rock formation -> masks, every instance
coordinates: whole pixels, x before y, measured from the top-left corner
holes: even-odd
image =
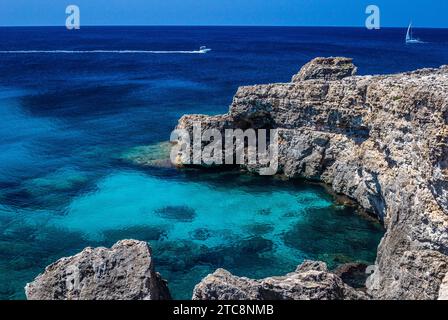
[[[302,177],[328,183],[336,193],[343,194],[357,201],[365,210],[374,214],[383,222],[387,231],[379,247],[375,271],[367,283],[369,294],[378,299],[437,299],[442,289],[446,290],[446,282],[448,267],[448,66],[386,76],[353,76],[357,68],[346,58],[318,58],[308,64],[288,83],[247,86],[239,89],[227,114],[218,116],[186,115],[179,120],[178,129],[192,130],[193,123],[200,122],[203,129],[211,128],[221,130],[228,128],[266,128],[277,129],[279,133],[279,173],[290,178]],[[219,270],[216,279],[230,276]],[[255,171],[259,168],[246,165],[246,169]]]
[[[193,300],[342,300],[365,299],[368,297],[361,291],[355,290],[347,285],[336,275],[328,272],[325,264],[316,262],[306,261],[296,269],[296,271],[281,277],[272,277],[259,280],[254,280],[242,277],[235,276],[223,269],[219,269],[202,280],[195,288],[193,292]]]
[[[292,78],[292,82],[296,82],[313,79],[321,79],[330,81],[333,80],[339,80],[349,76],[353,76],[356,74],[357,70],[356,66],[353,64],[352,59],[340,57],[334,58],[317,58],[303,66],[299,73]]]
[[[123,240],[116,243],[111,249],[103,248],[86,248],[82,252],[70,257],[60,259],[46,268],[43,274],[39,275],[33,282],[27,284],[25,288],[27,299],[32,300],[152,300],[171,299],[166,283],[159,274],[155,272],[150,249],[146,242],[131,240]]]

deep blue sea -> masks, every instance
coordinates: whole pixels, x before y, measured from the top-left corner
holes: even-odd
[[[142,167],[130,162],[127,156],[146,145],[157,154],[158,143],[166,141],[180,116],[187,113],[217,114],[226,112],[238,86],[287,81],[307,62],[317,56],[352,56],[361,74],[383,74],[448,64],[448,30],[415,29],[414,34],[426,43],[415,45],[404,45],[405,29],[383,29],[378,31],[350,28],[181,27],[87,27],[74,32],[56,28],[0,28],[0,299],[24,299],[23,287],[52,262],[61,257],[76,253],[86,246],[110,245],[119,239],[132,238],[149,241],[154,250],[156,268],[167,279],[174,298],[190,298],[193,287],[206,275],[221,266],[238,275],[259,278],[291,272],[304,258],[325,260],[331,267],[350,261],[373,263],[383,230],[380,225],[357,215],[354,209],[337,205],[320,185],[243,175],[237,172],[206,172],[158,167]],[[198,50],[203,44],[213,50],[205,54],[178,52]]]

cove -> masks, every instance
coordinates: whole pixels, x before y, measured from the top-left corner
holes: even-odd
[[[370,264],[374,262],[377,246],[383,234],[382,228],[378,223],[365,219],[357,214],[353,208],[337,205],[321,186],[304,183],[300,181],[283,181],[275,177],[261,177],[241,174],[237,172],[204,172],[195,170],[182,172],[163,171],[159,169],[151,173],[131,170],[119,170],[98,181],[95,188],[75,197],[62,213],[44,211],[15,215],[13,219],[6,211],[2,213],[3,220],[14,219],[14,223],[2,224],[2,245],[9,250],[3,252],[2,273],[8,274],[2,289],[8,293],[20,298],[24,283],[32,280],[44,267],[58,258],[76,253],[86,246],[110,246],[118,240],[129,238],[148,241],[152,247],[156,268],[168,282],[171,293],[175,299],[190,299],[194,287],[203,277],[219,268],[225,268],[236,275],[257,278],[284,274],[292,271],[305,259],[323,260],[332,268],[344,263],[357,261]]]
[[[0,206],[0,294],[2,298],[23,299],[23,286],[43,270],[45,266],[64,256],[73,255],[87,246],[110,246],[118,240],[129,238],[146,241],[151,245],[157,270],[168,280],[170,291],[175,299],[190,299],[194,287],[203,277],[219,268],[224,268],[237,275],[258,278],[283,274],[293,271],[304,259],[323,260],[332,268],[344,263],[357,261],[370,264],[374,262],[377,246],[383,234],[383,228],[377,223],[359,216],[353,208],[337,205],[323,187],[298,181],[283,181],[275,177],[261,177],[242,174],[238,172],[213,172],[194,170],[181,171],[161,169],[148,170],[118,170],[95,182],[95,186],[73,197],[66,207],[55,211],[48,209],[32,210]],[[58,181],[66,181],[66,174],[51,177],[56,189],[50,192],[55,197],[67,197],[64,192],[57,191]],[[30,188],[40,186],[32,184]]]

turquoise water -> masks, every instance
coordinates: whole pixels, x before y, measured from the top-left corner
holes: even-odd
[[[190,113],[219,114],[227,112],[238,86],[288,81],[305,63],[318,56],[352,56],[360,74],[386,74],[448,64],[448,29],[416,29],[425,44],[410,46],[404,43],[405,29],[382,29],[374,32],[361,28],[175,27],[88,27],[70,33],[63,27],[37,28],[0,28],[0,50],[108,50],[103,54],[0,54],[0,235],[0,299],[24,299],[23,286],[59,257],[71,255],[88,246],[110,245],[124,237],[149,241],[153,248],[157,268],[167,280],[175,298],[189,298],[194,285],[216,268],[223,267],[238,275],[259,278],[291,272],[304,258],[324,260],[333,268],[342,263],[354,261],[373,263],[383,230],[379,225],[356,214],[354,209],[335,205],[333,200],[320,186],[276,179],[242,175],[237,172],[181,171],[165,168],[155,145],[168,139],[179,118]],[[208,54],[113,54],[117,50],[148,50],[163,51],[196,50],[202,45],[213,48]],[[144,169],[121,158],[123,154],[131,156],[142,152],[154,156],[149,163],[161,167]]]
[[[157,269],[168,281],[171,292],[175,298],[191,298],[192,288],[205,276],[221,266],[238,275],[256,278],[284,274],[291,271],[305,259],[318,259],[326,261],[332,267],[355,260],[371,264],[375,258],[376,248],[383,232],[380,226],[357,215],[353,209],[336,205],[322,187],[301,182],[282,181],[277,178],[267,178],[243,175],[238,172],[200,172],[195,170],[178,172],[170,169],[155,169],[144,171],[130,169],[113,172],[97,182],[95,186],[74,197],[63,211],[39,210],[28,211],[0,208],[1,233],[0,292],[5,298],[23,298],[23,285],[31,280],[47,265],[59,257],[75,253],[86,246],[111,245],[117,240],[131,238],[147,241],[151,244]],[[82,174],[75,175],[73,171],[65,171],[32,181],[31,185],[35,189],[43,188],[53,196],[83,182]]]

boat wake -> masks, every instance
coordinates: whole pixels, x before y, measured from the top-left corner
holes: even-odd
[[[204,48],[200,47],[202,48],[198,50],[188,51],[161,51],[139,50],[0,50],[0,54],[203,54],[207,53],[211,51],[211,49]]]
[[[405,42],[407,43],[405,44],[423,44],[428,43],[417,39],[413,39]]]

